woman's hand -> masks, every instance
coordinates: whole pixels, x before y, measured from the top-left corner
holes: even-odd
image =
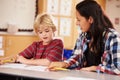
[[[69,65],[67,63],[63,62],[53,62],[48,66],[48,70],[52,71],[56,71],[56,68],[67,68]]]
[[[97,67],[98,66],[91,66],[89,67],[82,68],[79,70],[91,71],[96,71]]]

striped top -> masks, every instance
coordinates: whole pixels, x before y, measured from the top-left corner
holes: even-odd
[[[50,61],[61,61],[62,60],[63,52],[63,44],[61,40],[60,39],[56,39],[52,40],[48,45],[43,45],[43,41],[35,42],[34,42],[24,50],[18,54],[21,55],[26,58],[28,59],[32,58],[37,59],[48,59]]]

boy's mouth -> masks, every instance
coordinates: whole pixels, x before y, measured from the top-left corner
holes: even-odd
[[[47,37],[42,38],[45,39],[47,39]]]

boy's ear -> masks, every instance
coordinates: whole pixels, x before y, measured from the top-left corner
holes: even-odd
[[[93,17],[90,16],[88,21],[92,24],[93,22]]]

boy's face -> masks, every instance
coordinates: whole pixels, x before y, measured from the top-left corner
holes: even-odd
[[[53,31],[51,27],[41,27],[38,32],[38,35],[43,42],[43,45],[46,45],[50,43],[53,38]]]

